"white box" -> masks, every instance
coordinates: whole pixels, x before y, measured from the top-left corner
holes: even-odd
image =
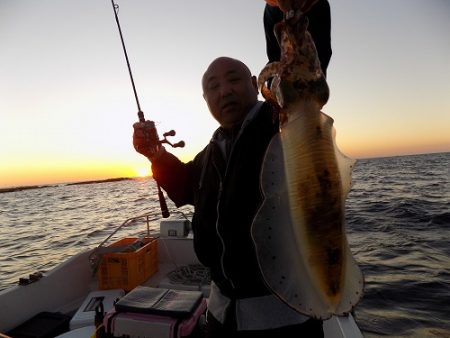
[[[110,290],[95,291],[90,293],[79,308],[73,317],[70,322],[70,330],[87,326],[95,325],[95,310],[96,306],[100,304],[100,301],[103,302],[104,311],[105,313],[114,308],[114,303],[117,299],[122,297],[126,293],[121,289],[114,289]]]
[[[163,237],[185,237],[188,235],[190,227],[190,222],[187,220],[162,220],[160,223],[160,235]]]

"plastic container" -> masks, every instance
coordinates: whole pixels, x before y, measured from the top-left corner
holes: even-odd
[[[142,283],[158,271],[158,254],[157,250],[158,246],[157,239],[152,237],[144,237],[143,242],[138,238],[125,238],[114,243],[109,247],[122,247],[126,250],[134,250],[130,252],[124,252],[108,253],[103,255],[98,271],[97,277],[98,281],[98,286],[100,290],[115,289],[123,289],[128,292]],[[138,247],[137,249],[132,247]]]
[[[123,289],[114,289],[110,290],[92,291],[85,299],[83,303],[72,318],[70,322],[70,331],[78,328],[87,326],[91,326],[95,324],[95,320],[96,308],[101,302],[106,312],[114,308],[114,302],[123,297],[125,293]]]
[[[107,313],[104,319],[103,323],[106,329],[107,333],[115,337],[121,337],[125,336],[131,338],[150,338],[154,337],[163,338],[184,338],[197,335],[192,334],[200,320],[201,316],[206,312],[206,299],[202,299],[198,304],[191,315],[186,318],[179,318],[167,316],[139,313],[126,312],[118,313],[114,310]]]

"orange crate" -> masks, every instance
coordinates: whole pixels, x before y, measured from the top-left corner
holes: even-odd
[[[129,252],[108,253],[103,255],[98,271],[97,277],[98,281],[98,286],[100,290],[111,289],[123,289],[128,292],[142,283],[158,271],[158,255],[157,248],[158,246],[157,239],[152,237],[144,237],[144,245],[135,251]],[[134,243],[139,238],[125,238],[112,244],[110,247],[126,246]]]

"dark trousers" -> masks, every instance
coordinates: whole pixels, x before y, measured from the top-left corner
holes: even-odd
[[[325,76],[332,53],[331,42],[331,19],[330,6],[327,0],[319,0],[306,14],[309,20],[308,30],[313,38],[321,65],[322,70]],[[270,62],[279,61],[280,59],[280,49],[273,30],[276,23],[280,22],[283,18],[283,14],[279,8],[266,5],[264,13],[264,27],[265,31],[267,55]]]
[[[288,326],[275,329],[252,331],[236,331],[236,324],[232,321],[228,320],[225,324],[221,324],[218,320],[214,318],[210,312],[208,312],[207,317],[206,334],[206,338],[303,338],[324,338],[323,323],[321,320],[310,319],[301,324]]]

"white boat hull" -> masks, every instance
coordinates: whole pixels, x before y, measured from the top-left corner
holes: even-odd
[[[5,333],[37,314],[44,311],[74,314],[91,291],[97,291],[97,282],[92,273],[89,263],[90,250],[74,256],[56,267],[36,282],[23,286],[15,286],[0,292],[0,308],[2,312],[0,318],[0,333]],[[175,284],[171,284],[170,280],[166,277],[167,273],[179,266],[199,263],[193,249],[193,237],[187,238],[160,237],[158,251],[159,271],[148,280],[144,285],[156,287],[166,287],[189,289],[198,289],[198,287]],[[363,337],[352,316],[345,317],[334,317],[324,322],[325,338],[356,338]],[[77,331],[81,333],[78,337],[86,337],[84,330],[77,329],[59,337],[77,337]],[[203,286],[201,290],[207,296],[209,292],[209,286]]]

